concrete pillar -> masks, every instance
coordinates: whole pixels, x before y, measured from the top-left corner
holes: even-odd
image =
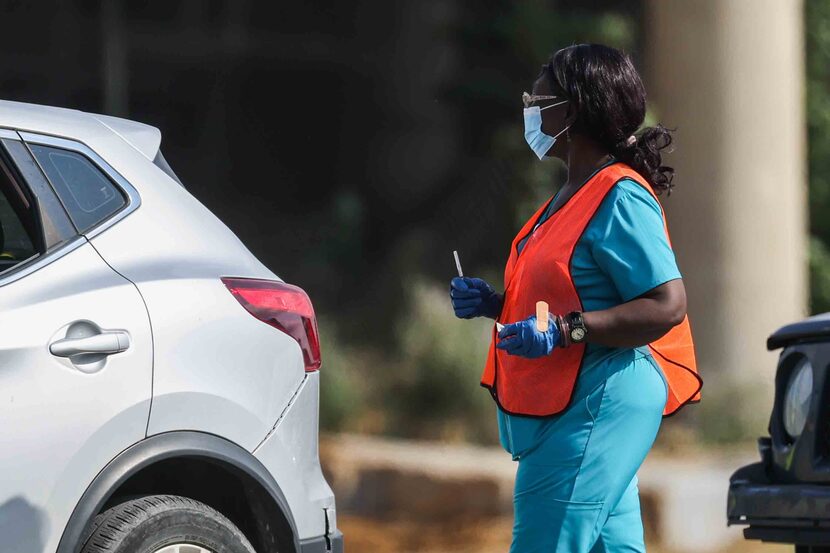
[[[773,330],[807,314],[807,239],[802,4],[800,0],[648,0],[646,7],[646,84],[651,107],[664,125],[677,128],[675,150],[665,161],[676,168],[677,191],[664,200],[675,250],[689,297],[689,313],[698,348],[699,364],[705,380],[702,412],[706,431],[725,440],[738,433],[756,435],[764,433],[770,410],[777,353],[766,352],[765,339]]]

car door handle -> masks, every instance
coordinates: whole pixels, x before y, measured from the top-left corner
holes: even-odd
[[[104,331],[94,335],[90,336],[75,338],[68,338],[57,340],[51,343],[49,349],[52,354],[61,357],[71,357],[84,354],[97,354],[108,355],[126,351],[130,345],[130,340],[128,332],[115,330],[117,331]]]

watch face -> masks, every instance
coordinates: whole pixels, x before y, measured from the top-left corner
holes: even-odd
[[[572,341],[577,342],[582,341],[585,337],[586,334],[585,329],[577,327],[571,330],[571,337]]]

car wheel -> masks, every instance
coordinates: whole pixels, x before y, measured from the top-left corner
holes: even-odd
[[[93,523],[93,531],[83,545],[82,553],[255,553],[248,540],[233,523],[220,513],[205,504],[185,497],[169,495],[152,495],[126,501],[107,510],[97,516]]]

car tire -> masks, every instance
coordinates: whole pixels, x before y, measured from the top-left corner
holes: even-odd
[[[151,495],[125,501],[97,515],[92,525],[93,530],[83,545],[82,553],[256,553],[249,541],[235,525],[219,512],[204,504],[189,498],[171,495]]]

